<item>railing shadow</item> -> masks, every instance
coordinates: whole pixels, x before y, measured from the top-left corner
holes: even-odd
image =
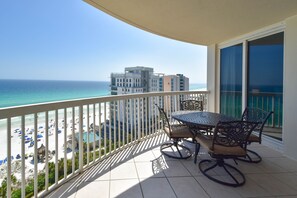
[[[160,146],[164,142],[168,140],[167,136],[164,134],[160,134],[149,138],[145,138],[137,143],[131,145],[119,151],[88,169],[81,174],[64,184],[59,188],[53,192],[48,195],[41,195],[41,197],[48,197],[52,198],[61,197],[70,197],[74,196],[78,189],[80,189],[86,186],[91,182],[101,178],[101,180],[109,180],[110,171],[120,165],[148,151],[156,148]],[[156,174],[160,173],[165,166],[163,157],[161,155],[152,161],[152,165],[153,173]]]

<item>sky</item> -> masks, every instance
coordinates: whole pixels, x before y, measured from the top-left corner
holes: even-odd
[[[110,72],[124,72],[125,67],[141,66],[152,67],[156,73],[174,74],[181,73],[190,78],[190,83],[206,83],[206,47],[182,42],[166,38],[152,34],[127,24],[97,9],[81,0],[21,1],[0,0],[0,79],[25,79],[48,80],[72,80],[95,81],[110,81]]]

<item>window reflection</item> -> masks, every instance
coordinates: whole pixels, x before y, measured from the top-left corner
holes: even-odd
[[[241,116],[242,102],[242,44],[237,45],[221,49],[220,57],[220,112],[224,114],[238,118],[242,117]]]
[[[255,40],[248,42],[248,73],[249,71],[248,80],[248,106],[252,107],[256,107],[270,111],[274,112],[273,116],[268,120],[268,126],[272,128],[266,128],[266,134],[274,137],[281,138],[282,117],[283,91],[283,40],[284,36],[283,32],[276,34]]]

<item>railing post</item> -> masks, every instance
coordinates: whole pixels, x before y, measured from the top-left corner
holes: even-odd
[[[63,125],[64,131],[63,129],[64,133],[64,179],[68,178],[67,177],[67,151],[66,153],[67,149],[67,110],[68,109],[64,108],[64,120]]]
[[[48,191],[49,183],[49,167],[48,165],[49,161],[48,157],[49,153],[48,151],[49,147],[49,140],[47,139],[49,139],[48,135],[49,137],[48,128],[48,111],[46,111],[45,114],[45,190]]]
[[[141,127],[140,118],[140,98],[138,98],[137,101],[137,121],[138,131],[137,140],[140,140],[141,136],[141,132],[140,125]]]
[[[37,141],[38,125],[38,121],[37,117],[38,115],[36,112],[34,115],[34,156],[33,154],[34,158],[34,179],[35,177],[34,182],[34,197],[37,197],[38,193],[38,166],[37,161],[38,163],[37,150]]]
[[[272,126],[275,127],[275,96],[272,96],[272,110],[274,113],[272,115]]]
[[[21,175],[21,195],[22,193],[21,197],[24,198],[25,198],[25,182],[26,184],[25,179],[26,181],[25,174],[25,133],[22,133],[21,146],[21,157],[22,155],[21,162],[22,166]],[[21,130],[24,131],[25,131],[25,118],[24,114],[21,118]]]
[[[79,172],[82,172],[83,170],[83,107],[81,104],[79,107]]]
[[[55,110],[55,184],[58,184],[59,177],[58,173],[59,174],[59,161],[58,154],[59,156],[58,147],[58,142],[59,144],[58,139],[58,110]]]
[[[7,197],[10,198],[11,196],[11,118],[9,118],[11,117],[7,118]],[[24,131],[21,132],[24,133]]]

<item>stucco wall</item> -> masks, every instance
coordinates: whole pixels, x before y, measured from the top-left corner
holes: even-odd
[[[215,108],[217,104],[216,103],[216,63],[216,45],[212,45],[207,47],[207,90],[211,92],[210,93],[208,97],[208,111],[215,112],[216,110]]]
[[[284,105],[283,109],[284,113],[283,133],[284,149],[284,154],[288,156],[297,160],[297,15],[286,20],[285,37],[285,53],[284,60],[285,64],[284,69]]]

